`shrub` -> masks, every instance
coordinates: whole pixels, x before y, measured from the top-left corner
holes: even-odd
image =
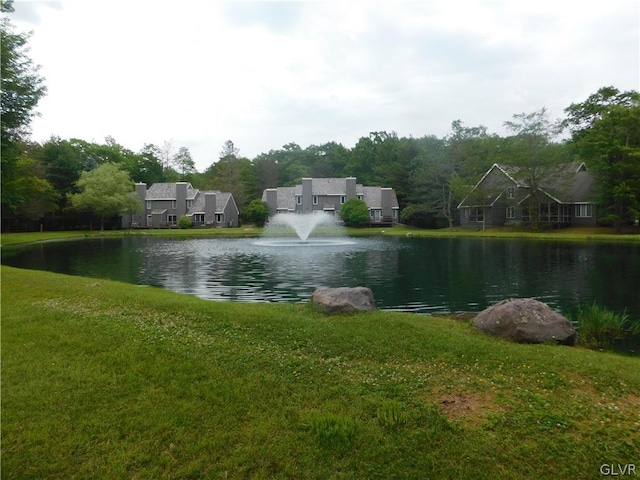
[[[178,225],[180,229],[187,229],[192,227],[192,222],[191,218],[185,215],[182,215],[179,220]]]
[[[411,205],[404,208],[401,213],[401,222],[407,225],[419,228],[435,229],[439,227],[438,219],[433,214],[427,205],[417,204]]]
[[[589,306],[579,308],[574,319],[577,323],[579,339],[579,344],[590,347],[605,348],[615,341],[630,336],[640,334],[640,321],[631,321],[626,313],[617,313],[606,309],[594,303]]]
[[[369,221],[369,213],[368,208],[365,202],[357,198],[351,198],[343,204],[340,211],[340,215],[346,226],[365,226]]]
[[[266,202],[259,200],[254,200],[249,203],[246,209],[246,218],[257,226],[262,228],[266,223],[269,217],[269,206]]]

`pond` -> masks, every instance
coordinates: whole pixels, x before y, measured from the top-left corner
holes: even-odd
[[[260,244],[256,239],[181,239],[142,237],[107,238],[43,243],[27,247],[2,249],[2,263],[11,266],[117,280],[142,285],[152,285],[212,300],[226,300],[250,302],[306,302],[316,288],[323,286],[368,286],[373,290],[378,308],[421,313],[464,311],[479,311],[504,298],[517,297],[536,297],[567,316],[579,306],[595,302],[611,310],[625,311],[633,318],[640,318],[640,243],[577,243],[546,241],[466,238],[398,238],[381,236],[366,238],[352,238],[348,241],[314,247],[296,246],[278,247]]]

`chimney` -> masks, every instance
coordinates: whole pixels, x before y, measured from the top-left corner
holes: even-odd
[[[381,188],[381,198],[382,218],[392,218],[392,194],[393,188]]]
[[[270,188],[265,190],[266,194],[265,196],[266,202],[269,206],[269,214],[272,216],[276,214],[278,205],[277,204],[277,199],[278,193],[277,188]]]
[[[312,178],[302,178],[302,213],[311,213],[312,209]]]
[[[187,195],[187,190],[188,182],[176,182],[176,196],[177,204],[176,213],[179,221],[181,216],[185,215],[187,211],[186,205]]]
[[[215,225],[216,200],[216,193],[211,192],[207,192],[205,195],[205,225]]]
[[[347,177],[346,180],[346,199],[348,200],[356,197],[356,178],[354,177]]]

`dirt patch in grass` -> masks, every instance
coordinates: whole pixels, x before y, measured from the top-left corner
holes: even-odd
[[[487,414],[503,409],[495,405],[493,395],[474,392],[456,392],[458,393],[436,394],[436,403],[443,415],[445,415],[449,421],[457,420],[467,425],[475,427],[481,425],[486,418]]]

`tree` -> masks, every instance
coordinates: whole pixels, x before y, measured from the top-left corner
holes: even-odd
[[[263,227],[266,223],[269,217],[270,212],[269,209],[269,205],[265,202],[257,199],[250,202],[245,211],[246,216],[248,220],[254,224],[259,227]]]
[[[540,201],[539,193],[544,185],[558,184],[557,167],[559,163],[563,163],[566,156],[564,147],[551,141],[559,134],[558,124],[552,124],[549,120],[546,108],[528,114],[524,113],[513,115],[513,120],[503,123],[507,128],[516,134],[503,142],[503,148],[508,153],[510,165],[517,167],[517,170],[513,172],[513,176],[529,188],[531,193],[528,197],[525,207],[528,209],[532,228],[537,229],[539,225],[540,215],[538,205]]]
[[[188,175],[194,173],[196,170],[194,161],[187,147],[180,147],[177,154],[172,158],[172,163],[180,174],[181,174],[182,180],[185,180]]]
[[[11,192],[12,198],[8,198],[3,211],[5,217],[10,213],[18,217],[30,220],[36,220],[44,216],[46,212],[57,210],[57,202],[60,195],[46,179],[44,173],[44,167],[26,153],[22,153],[16,162],[15,167],[10,174],[3,173],[4,188]]]
[[[38,74],[39,66],[34,65],[32,61],[27,55],[28,51],[27,44],[29,35],[15,32],[7,17],[3,15],[0,25],[1,104],[2,158],[6,154],[5,149],[13,142],[24,140],[27,134],[31,120],[36,115],[35,108],[40,99],[46,94],[43,77]],[[0,10],[4,15],[13,11],[12,1],[1,0]]]
[[[93,170],[82,173],[76,185],[80,193],[70,195],[70,203],[75,209],[88,210],[100,217],[101,231],[104,227],[104,219],[110,217],[138,211],[141,207],[139,199],[133,193],[133,183],[128,174],[113,163],[106,163]]]
[[[640,94],[635,91],[621,92],[613,87],[603,87],[580,104],[572,104],[565,111],[568,116],[562,124],[572,133],[571,145],[579,156],[587,162],[598,178],[599,203],[602,209],[600,219],[612,221],[616,227],[621,228],[623,224],[632,222],[639,217],[640,203]]]
[[[346,226],[363,226],[367,224],[369,220],[369,213],[368,208],[365,202],[357,198],[351,198],[343,204],[340,210],[340,215]]]
[[[16,185],[13,181],[16,177],[16,169],[23,168],[18,163],[21,153],[21,143],[27,139],[31,120],[36,115],[35,108],[46,92],[43,78],[38,73],[39,66],[34,65],[28,54],[27,42],[30,35],[16,32],[5,14],[13,12],[12,1],[0,0],[0,11],[3,15],[0,21],[0,156],[0,168],[2,172],[0,189],[2,209],[14,210],[19,206],[11,201],[19,198],[21,194],[12,190]]]

